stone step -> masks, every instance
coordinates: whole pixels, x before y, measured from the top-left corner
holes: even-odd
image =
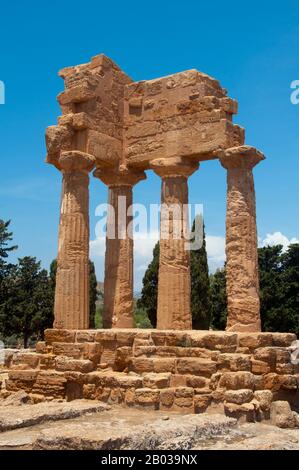
[[[136,343],[136,348],[143,340],[146,345],[163,346],[192,347],[224,352],[236,352],[237,348],[247,348],[248,352],[252,352],[257,348],[270,346],[287,347],[291,345],[296,339],[296,335],[289,333],[239,333],[215,331],[201,331],[197,330],[185,331],[143,330],[139,329],[87,330],[75,330],[51,329],[45,331],[45,337],[46,347],[58,342],[67,343],[74,343],[97,342],[103,345],[110,343],[111,346],[114,342],[115,347],[126,346],[133,346],[134,340]]]

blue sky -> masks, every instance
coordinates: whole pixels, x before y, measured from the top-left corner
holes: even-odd
[[[288,0],[283,2],[257,1],[246,2],[234,1],[161,1],[142,2],[58,1],[44,2],[27,0],[2,3],[0,13],[0,79],[6,86],[6,104],[0,106],[0,153],[1,159],[0,218],[12,220],[11,227],[19,248],[12,258],[28,255],[37,256],[46,268],[56,255],[60,189],[60,173],[44,163],[45,151],[44,134],[46,126],[55,124],[60,111],[55,98],[63,88],[63,82],[56,74],[63,67],[89,61],[91,57],[102,52],[110,57],[135,80],[149,79],[192,68],[196,68],[218,79],[231,97],[239,100],[239,112],[234,121],[246,128],[246,142],[261,149],[268,159],[255,169],[257,200],[258,230],[261,240],[279,240],[278,231],[288,240],[299,238],[298,180],[299,168],[299,105],[292,105],[290,99],[292,80],[299,80],[299,2]],[[204,203],[204,214],[209,243],[210,264],[212,268],[222,263],[225,226],[225,172],[217,162],[206,162],[190,180],[190,202]],[[148,180],[137,185],[134,191],[135,202],[160,202],[160,183],[158,177],[149,173]],[[94,230],[97,219],[94,215],[96,206],[107,199],[106,187],[97,180],[91,180],[91,239],[95,238]],[[149,260],[152,245],[142,243],[136,252],[137,273],[135,285],[139,288],[143,268]],[[96,262],[98,277],[102,280],[103,247],[99,246],[91,250]]]

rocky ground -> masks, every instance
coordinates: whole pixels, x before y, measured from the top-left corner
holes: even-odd
[[[0,449],[52,449],[147,449],[245,449],[273,449],[292,450],[299,449],[299,429],[282,429],[269,424],[253,423],[238,424],[236,420],[219,414],[204,413],[200,414],[183,414],[109,406],[99,402],[84,400],[77,400],[70,402],[47,402],[32,405],[25,394],[19,393],[0,402]]]

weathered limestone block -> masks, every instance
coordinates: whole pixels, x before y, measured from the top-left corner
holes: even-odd
[[[116,332],[113,330],[103,329],[105,330],[95,330],[95,341],[103,345],[108,343],[109,341],[111,344],[115,344],[115,348],[117,346],[116,339]]]
[[[185,411],[190,410],[190,412],[193,412],[194,404],[193,400],[194,398],[194,389],[190,387],[178,387],[175,389],[174,398],[173,409],[176,410]]]
[[[117,381],[119,385],[120,388],[125,389],[133,389],[142,388],[143,384],[143,380],[142,377],[138,376],[133,376],[127,375],[121,376],[121,375],[117,377]]]
[[[78,330],[76,334],[76,343],[84,343],[86,342],[91,343],[95,341],[96,330]]]
[[[86,373],[90,372],[94,369],[94,365],[91,360],[87,360],[73,359],[66,356],[58,356],[55,361],[55,367],[57,371],[74,371]]]
[[[216,367],[216,363],[210,360],[195,358],[179,358],[177,361],[177,371],[182,374],[199,375],[205,377],[209,377],[216,372],[217,368]]]
[[[52,346],[48,346],[45,341],[40,341],[36,343],[36,353],[41,354],[47,354],[52,352]]]
[[[114,364],[113,366],[114,370],[119,371],[123,371],[129,367],[129,363],[132,356],[132,348],[129,346],[123,346],[118,348],[117,347],[116,354]]]
[[[281,428],[295,428],[297,423],[296,422],[296,417],[295,413],[291,409],[289,403],[285,401],[276,401],[272,403],[270,409],[270,414],[271,422],[275,425]]]
[[[116,339],[118,347],[127,346],[133,347],[131,346],[133,346],[136,335],[136,330],[131,331],[125,330],[123,331],[118,331],[116,334]]]
[[[30,393],[36,381],[39,374],[39,370],[10,370],[8,375],[8,379],[6,382],[6,390],[11,391],[24,390],[25,392]]]
[[[245,371],[239,372],[225,372],[220,378],[218,385],[219,388],[224,388],[228,390],[250,389],[253,390],[255,385],[255,381],[254,376],[252,373]]]
[[[281,386],[282,377],[277,374],[273,372],[271,372],[262,375],[258,381],[256,375],[256,384],[255,386],[256,390],[271,390],[272,392],[276,392],[280,390]]]
[[[192,347],[199,347],[204,348],[215,351],[219,351],[223,353],[234,353],[237,348],[238,335],[236,333],[220,332],[200,332],[194,331],[190,332],[190,336]]]
[[[64,376],[64,374],[60,372],[52,371],[41,371],[38,375],[33,387],[31,391],[35,394],[43,395],[47,397],[60,398],[65,398],[65,392],[67,380]]]
[[[178,374],[176,373],[171,375],[170,383],[170,387],[179,387],[183,386],[183,387],[187,386],[187,378],[188,376],[182,374]],[[191,386],[190,384],[189,386]]]
[[[136,401],[135,390],[135,388],[130,388],[126,390],[125,395],[125,404],[128,406],[134,406]]]
[[[92,361],[95,367],[100,363],[103,349],[101,345],[97,343],[90,343],[86,342],[88,343],[84,343],[83,354],[83,359]]]
[[[55,328],[86,329],[89,325],[89,195],[88,191],[89,179],[88,174],[93,167],[95,162],[92,156],[79,151],[61,152],[58,163],[63,175],[58,252],[54,312],[55,319],[54,324]]]
[[[133,249],[132,214],[130,210],[133,201],[132,196],[132,189],[135,184],[146,178],[144,172],[135,172],[122,165],[118,169],[106,171],[99,168],[95,170],[94,175],[108,185],[109,191],[106,244],[105,263],[104,302],[103,324],[105,328],[133,328],[134,324],[133,317]]]
[[[269,411],[273,399],[273,395],[271,391],[269,390],[258,390],[254,392],[254,398],[259,401],[259,404],[262,411]]]
[[[291,346],[292,343],[298,339],[294,333],[273,333],[273,345],[279,347],[286,347]]]
[[[165,388],[160,391],[160,410],[168,410],[172,408],[174,402],[175,394],[175,388]]]
[[[279,378],[280,386],[282,390],[297,391],[299,387],[298,384],[298,379],[296,375],[280,375]]]
[[[251,365],[250,356],[245,354],[229,353],[225,353],[219,355],[217,359],[217,366],[218,370],[225,371],[251,371]]]
[[[269,366],[275,369],[276,364],[277,348],[273,347],[266,347],[262,348],[258,348],[254,353],[254,359],[261,361],[263,361],[269,364]]]
[[[171,374],[169,373],[150,373],[143,376],[143,387],[148,388],[152,388],[156,389],[166,388],[170,386],[170,382]]]
[[[259,285],[258,271],[255,195],[252,168],[265,158],[262,153],[251,147],[242,146],[226,150],[220,158],[221,163],[227,170],[227,205],[226,228],[226,251],[227,263],[226,267],[228,310],[227,331],[261,331],[260,316]]]
[[[267,374],[271,372],[271,368],[270,365],[263,361],[252,359],[251,360],[251,372],[254,374],[258,375],[263,374]]]
[[[188,219],[186,210],[188,202],[188,188],[187,179],[198,167],[198,163],[177,158],[172,159],[159,159],[152,162],[151,166],[162,179],[161,200],[160,245],[158,291],[157,328],[162,329],[187,330],[192,328],[190,300],[191,287],[190,266],[190,253],[188,239]]]
[[[259,415],[259,411],[258,406],[255,402],[246,403],[239,405],[240,404],[230,403],[226,402],[224,405],[224,409],[226,416],[238,419],[239,422],[253,422],[258,421]]]
[[[74,330],[60,329],[56,329],[52,328],[54,329],[49,329],[45,330],[45,338],[46,344],[51,346],[54,343],[62,342],[63,343],[74,343],[75,341],[76,333]]]
[[[184,347],[186,346],[190,346],[188,339],[188,336],[185,331],[166,331],[164,335],[165,345],[168,346],[180,346]],[[152,331],[151,336],[152,337],[154,342],[156,341],[157,335],[158,332]]]
[[[209,387],[209,379],[206,378],[201,376],[193,375],[186,375],[188,376],[184,376],[184,377],[186,381],[186,385],[195,389],[201,389],[201,388],[205,389]]]
[[[187,357],[191,358],[192,357],[196,358],[209,359],[215,360],[217,353],[203,348],[184,347],[176,346],[157,346],[152,348],[151,354],[163,357]]]
[[[250,402],[253,398],[253,391],[250,389],[240,389],[238,390],[227,390],[225,393],[224,397],[227,402],[241,405],[241,404]]]
[[[137,358],[132,358],[129,363],[129,370],[137,373],[140,374],[146,373],[155,371],[154,370],[154,360],[151,358],[144,358],[139,357]]]
[[[70,357],[74,359],[80,359],[82,355],[84,348],[84,344],[72,343],[54,342],[52,343],[53,349],[53,354],[59,356],[66,356]]]
[[[154,358],[153,361],[153,367],[154,367],[153,371],[156,373],[166,373],[171,372],[169,373],[174,373],[176,369],[176,359],[172,358]]]
[[[134,346],[134,356],[137,357],[143,356],[150,357],[155,355],[159,355],[157,353],[157,348],[158,347],[145,345],[146,346]],[[172,355],[170,354],[162,354],[163,357],[169,357]]]
[[[12,362],[10,366],[11,369],[15,365],[24,365],[26,369],[34,369],[38,367],[39,365],[40,360],[43,356],[39,354],[34,352],[30,353],[31,352],[22,352],[24,351],[17,353],[13,356]]]
[[[211,403],[212,401],[212,395],[210,394],[201,394],[199,395],[195,395],[194,398],[194,412],[197,413],[201,413],[205,412]]]
[[[158,409],[159,405],[160,395],[160,391],[155,389],[149,388],[139,388],[141,389],[136,389],[135,392],[136,405],[139,406],[147,408]]]
[[[248,348],[250,352],[254,352],[257,348],[272,346],[274,345],[273,342],[273,333],[239,333],[238,336],[238,341],[239,347],[244,347]]]

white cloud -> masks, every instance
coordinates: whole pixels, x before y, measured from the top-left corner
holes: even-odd
[[[206,235],[206,246],[207,250],[208,260],[209,269],[210,273],[214,273],[218,268],[222,268],[224,265],[226,257],[225,254],[225,238],[220,236],[216,236]]]
[[[261,247],[278,245],[279,244],[283,246],[283,250],[286,251],[289,245],[295,243],[299,243],[298,239],[294,237],[290,239],[289,239],[284,235],[280,232],[275,232],[271,234],[267,234],[265,238],[263,240],[259,240],[259,243]]]

